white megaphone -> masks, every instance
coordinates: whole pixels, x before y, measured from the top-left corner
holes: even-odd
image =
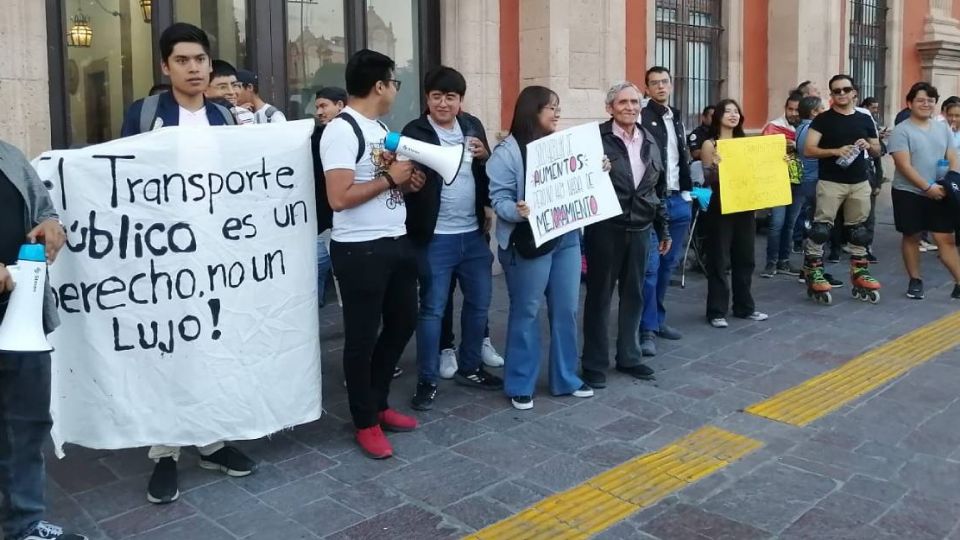
[[[10,296],[6,311],[0,326],[0,352],[16,353],[31,352],[48,352],[53,350],[46,338],[43,326],[43,304],[47,272],[45,250],[43,244],[27,244],[20,247],[17,265],[7,267],[15,283],[15,287]]]
[[[399,156],[419,163],[435,171],[442,177],[445,184],[450,185],[455,179],[463,162],[466,149],[464,144],[449,146],[439,146],[403,136],[399,133],[391,132],[385,137],[384,148],[388,151],[395,153]]]

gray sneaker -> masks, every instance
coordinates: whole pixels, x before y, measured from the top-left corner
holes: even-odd
[[[763,270],[760,274],[761,277],[766,278],[771,278],[777,274],[777,265],[772,262],[768,262],[765,266]]]
[[[800,271],[795,268],[791,265],[790,261],[780,261],[776,268],[776,273],[791,276],[800,276]]]
[[[648,357],[656,356],[657,352],[656,347],[654,333],[644,331],[641,335],[641,350],[643,356]]]

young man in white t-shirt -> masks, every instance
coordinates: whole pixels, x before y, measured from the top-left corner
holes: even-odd
[[[395,160],[393,155],[382,149],[387,130],[377,119],[389,113],[401,85],[394,76],[395,62],[383,54],[365,49],[354,54],[347,63],[345,76],[349,102],[343,113],[349,115],[352,121],[337,117],[324,128],[319,150],[325,176],[326,190],[333,216],[330,252],[342,299],[344,336],[343,362],[350,409],[356,431],[356,440],[365,454],[376,459],[392,457],[393,450],[383,431],[411,431],[419,425],[415,419],[389,408],[388,397],[394,369],[416,326],[417,310],[417,262],[413,248],[407,237],[404,192],[419,191],[425,180],[422,173],[415,172],[411,162]],[[363,136],[363,148],[351,123],[355,124]]]
[[[260,124],[286,122],[284,114],[277,108],[265,102],[259,95],[259,87],[258,76],[249,70],[241,69],[237,71],[237,79],[241,85],[241,89],[239,93],[238,102],[241,106],[251,110],[255,116],[255,123]]]
[[[210,44],[207,35],[198,27],[185,23],[174,23],[161,34],[159,44],[163,72],[170,78],[172,88],[170,92],[160,94],[153,118],[146,117],[153,129],[159,129],[165,126],[200,127],[235,124],[235,120],[229,111],[205,97],[211,74]],[[156,504],[167,504],[179,499],[177,463],[181,447],[157,445],[150,448],[148,457],[156,462],[147,490],[147,501]],[[255,463],[237,448],[219,442],[198,448],[201,468],[216,470],[234,478],[251,474],[255,469]],[[145,100],[138,100],[126,112],[121,136],[140,134]]]

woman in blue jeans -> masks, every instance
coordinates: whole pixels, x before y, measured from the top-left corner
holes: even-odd
[[[498,222],[496,227],[499,261],[504,269],[510,301],[505,357],[504,390],[515,408],[524,410],[533,408],[533,395],[539,373],[541,350],[538,316],[542,300],[546,296],[550,324],[549,383],[552,394],[591,397],[594,393],[578,376],[577,314],[579,302],[581,257],[579,235],[576,230],[558,238],[549,252],[529,259],[516,250],[531,210],[524,200],[526,149],[528,143],[555,132],[560,115],[558,95],[546,87],[532,86],[524,89],[518,97],[509,136],[497,146],[487,164],[491,200]]]

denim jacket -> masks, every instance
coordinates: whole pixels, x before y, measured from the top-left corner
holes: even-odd
[[[48,219],[59,219],[48,192],[33,167],[22,153],[15,147],[0,140],[0,169],[20,193],[26,205],[25,220],[25,229],[29,231],[42,222]],[[44,329],[48,333],[53,331],[59,324],[59,320],[52,289],[48,287],[44,295],[43,318]]]
[[[517,201],[523,199],[523,191],[525,187],[525,173],[519,144],[511,134],[497,145],[487,163],[486,170],[489,181],[491,203],[497,217],[496,232],[497,243],[503,249],[508,249],[510,236],[516,224],[526,220],[518,214],[516,207]]]

